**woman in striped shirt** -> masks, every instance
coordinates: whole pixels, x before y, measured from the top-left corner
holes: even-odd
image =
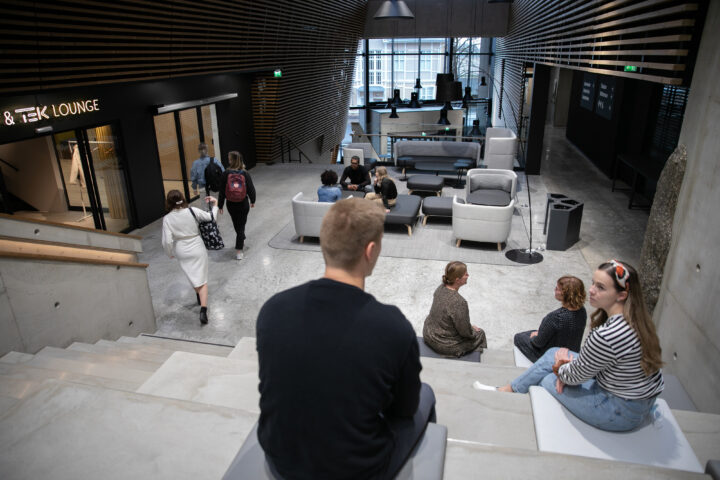
[[[629,431],[641,425],[652,408],[656,397],[663,389],[661,350],[652,320],[647,311],[637,273],[630,265],[612,259],[599,266],[594,273],[590,290],[590,304],[598,309],[591,315],[591,332],[578,354],[565,348],[554,348],[549,350],[523,374],[498,391],[526,393],[531,385],[541,385],[578,418],[600,429],[612,431]],[[487,386],[475,382],[475,388],[482,389]]]

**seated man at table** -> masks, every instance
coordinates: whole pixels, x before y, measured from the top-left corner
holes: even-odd
[[[297,479],[391,479],[397,474],[422,435],[429,421],[435,421],[434,396],[431,388],[419,381],[421,367],[416,337],[412,326],[396,306],[382,304],[364,290],[365,278],[371,274],[380,253],[385,213],[375,202],[350,197],[335,203],[327,212],[321,225],[320,242],[326,266],[324,277],[276,294],[267,301],[259,312],[256,329],[259,364],[260,416],[257,436],[268,462],[283,477]]]
[[[372,191],[371,180],[369,172],[364,166],[360,165],[360,160],[358,156],[353,156],[350,161],[350,165],[344,169],[339,182],[344,190],[351,190],[364,191],[368,192]],[[349,183],[346,183],[346,179],[349,179]]]

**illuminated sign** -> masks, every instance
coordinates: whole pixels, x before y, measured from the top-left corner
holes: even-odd
[[[627,72],[637,72],[638,68],[637,66],[626,65],[625,67],[624,65],[624,71]]]
[[[58,118],[70,117],[88,113],[95,112],[100,110],[99,99],[83,99],[85,100],[71,101],[57,104],[24,106],[8,110],[2,112],[2,121],[5,126],[10,126],[26,124]]]
[[[274,72],[274,77],[278,78],[282,77],[282,71],[280,69],[276,69]]]

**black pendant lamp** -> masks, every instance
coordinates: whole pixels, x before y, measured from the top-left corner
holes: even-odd
[[[389,116],[389,118],[399,118],[398,114],[397,113],[397,107],[393,106],[391,109],[391,113]]]
[[[482,75],[481,80],[480,86],[487,86],[486,79],[484,75],[483,77]]]
[[[374,16],[375,19],[413,19],[414,15],[407,5],[404,0],[384,0]]]
[[[419,101],[419,97],[417,92],[412,92],[411,95],[411,99],[409,104],[409,108],[421,108],[421,104]]]
[[[414,89],[418,90],[424,88],[421,86],[421,82],[420,78],[416,78],[416,85],[415,83]]]
[[[472,87],[466,86],[464,90],[465,90],[465,94],[463,98],[462,108],[468,108],[471,101],[472,101],[471,88]]]

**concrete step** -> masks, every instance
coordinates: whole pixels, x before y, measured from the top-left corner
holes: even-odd
[[[103,364],[119,366],[141,371],[154,372],[159,368],[160,363],[131,359],[124,355],[106,355],[101,353],[97,353],[50,347],[45,347],[36,354],[35,357],[44,357],[59,358],[91,363],[96,364]]]
[[[111,341],[101,340],[93,344],[76,342],[67,347],[68,350],[80,351],[90,353],[95,353],[115,357],[124,357],[130,360],[137,360],[156,364],[158,367],[173,353],[169,351],[162,351],[158,352],[143,348],[135,348],[131,349],[123,348],[122,344],[118,344]]]
[[[643,480],[651,478],[657,480],[684,479],[688,480],[709,479],[706,475],[643,465],[542,452],[524,449],[475,444],[449,439],[446,450],[444,478],[449,479],[483,480],[488,479],[516,479],[551,478],[555,480],[606,480],[610,478],[620,478],[624,480]]]
[[[20,352],[11,351],[6,354],[0,358],[0,363],[5,363],[12,364],[23,363],[33,358],[34,355]]]
[[[213,345],[181,340],[167,339],[156,337],[141,335],[137,337],[120,337],[116,342],[121,343],[150,344],[175,351],[184,351],[194,353],[227,357],[234,347],[229,347]]]
[[[20,402],[18,399],[1,395],[0,396],[0,418],[2,418],[12,407]]]
[[[673,415],[688,441],[702,466],[705,466],[708,460],[715,460],[720,459],[720,415],[714,414],[681,410],[672,410]]]
[[[24,365],[45,369],[47,369],[105,378],[135,383],[138,387],[151,376],[152,372],[147,370],[140,370],[127,367],[116,363],[90,362],[81,360],[55,357],[47,355],[36,355],[33,359],[25,363]]]
[[[502,366],[507,366],[514,367],[515,365],[513,351],[511,350],[485,349],[481,355],[481,363],[485,365]]]
[[[182,352],[175,352],[136,392],[208,404],[240,409],[259,414],[258,367],[257,362]]]
[[[180,479],[221,478],[258,417],[243,411],[102,388],[55,381],[49,381],[35,394],[9,410],[0,420],[0,461],[4,480],[51,478],[58,480],[101,478],[106,479]]]
[[[477,363],[450,361],[440,359],[422,358],[423,368],[421,375],[422,381],[431,385],[435,393],[437,422],[448,427],[448,438],[473,442],[533,450],[537,449],[529,395],[509,394],[476,390],[471,387],[474,379],[483,378],[485,383],[502,385],[524,370],[516,367],[492,366]]]
[[[43,368],[26,364],[10,364],[4,365],[0,364],[0,385],[7,380],[23,381],[35,383],[39,385],[46,380],[55,379],[59,379],[70,382],[103,387],[134,392],[142,383],[142,381],[131,381],[104,377],[70,371],[59,370],[52,368]],[[23,398],[33,392],[27,392],[22,398]]]
[[[230,354],[229,353],[228,358],[243,360],[251,360],[257,362],[258,360],[256,348],[256,337],[242,337]]]

